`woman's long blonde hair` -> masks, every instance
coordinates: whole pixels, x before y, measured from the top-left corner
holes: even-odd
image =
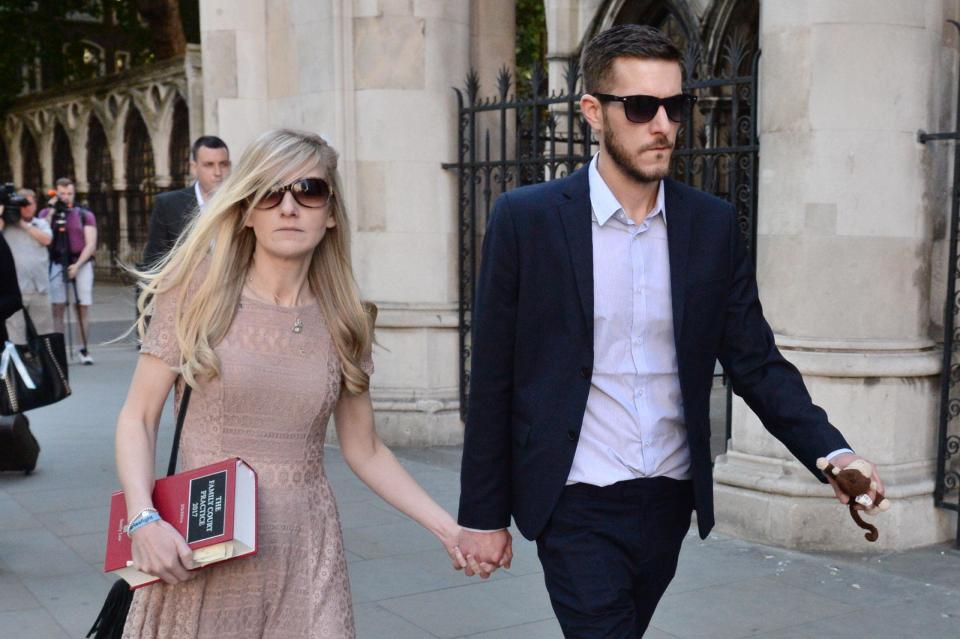
[[[369,378],[359,364],[371,347],[376,307],[362,303],[351,265],[348,220],[343,202],[337,168],[338,154],[323,138],[311,133],[281,128],[262,134],[244,152],[232,172],[206,204],[202,214],[194,216],[170,253],[149,269],[132,271],[143,281],[138,303],[137,331],[143,339],[147,317],[152,314],[156,296],[176,289],[175,336],[181,355],[180,372],[187,383],[195,388],[198,378],[212,379],[220,374],[220,361],[213,349],[227,333],[234,318],[257,242],[252,228],[245,226],[252,208],[281,179],[304,167],[320,167],[331,187],[330,212],[336,222],[312,253],[308,276],[310,291],[318,300],[342,365],[344,387],[352,394],[361,394],[369,388]]]

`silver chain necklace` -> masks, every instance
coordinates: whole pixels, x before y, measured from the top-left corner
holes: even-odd
[[[253,286],[253,277],[252,275],[247,278],[248,284],[247,288],[261,301],[267,301],[265,297]],[[303,322],[298,313],[295,317],[295,321],[291,329],[293,333],[300,334],[303,330]],[[281,307],[278,294],[273,293],[273,301],[276,306]]]

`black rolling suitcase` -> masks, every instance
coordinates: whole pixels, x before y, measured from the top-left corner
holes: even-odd
[[[27,474],[33,471],[36,465],[40,449],[38,442],[30,431],[28,419],[22,413],[10,416],[0,416],[0,471],[22,471]]]

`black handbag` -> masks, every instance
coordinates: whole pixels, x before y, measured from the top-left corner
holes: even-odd
[[[96,639],[121,639],[126,620],[133,597],[133,592],[127,582],[119,578],[113,585],[107,596],[98,616],[86,637]],[[192,390],[190,386],[186,385],[182,396],[178,414],[170,458],[168,465],[167,476],[175,474],[177,463],[178,451],[180,438]]]
[[[7,341],[0,352],[0,415],[12,415],[58,402],[71,394],[68,378],[66,351],[62,333],[38,334],[25,307],[23,313],[26,329],[27,343],[19,346]]]

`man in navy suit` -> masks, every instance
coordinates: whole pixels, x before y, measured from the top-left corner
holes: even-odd
[[[841,468],[858,458],[821,409],[813,404],[798,371],[779,354],[761,309],[752,265],[731,204],[666,178],[679,126],[695,100],[682,92],[681,52],[657,29],[622,24],[596,36],[583,51],[584,93],[580,109],[601,143],[592,163],[565,178],[504,193],[493,207],[485,239],[475,304],[470,397],[463,454],[459,522],[465,529],[459,547],[483,577],[511,562],[510,516],[525,537],[536,540],[552,605],[566,637],[641,637],[675,571],[680,548],[695,508],[701,538],[714,526],[708,405],[715,363],[719,359],[735,390],[774,435],[822,482],[815,460],[824,456]]]

